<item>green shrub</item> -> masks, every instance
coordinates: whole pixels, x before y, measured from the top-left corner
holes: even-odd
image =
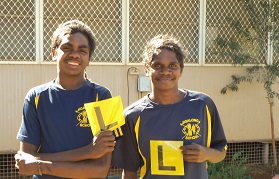
[[[209,163],[208,167],[208,171],[209,179],[252,179],[252,177],[247,174],[248,167],[245,164],[247,160],[247,158],[242,156],[242,152],[236,152],[229,163],[225,163],[224,161],[217,163]]]

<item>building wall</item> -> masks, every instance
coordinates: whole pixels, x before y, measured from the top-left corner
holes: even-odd
[[[251,141],[270,141],[271,137],[270,127],[269,108],[265,92],[260,84],[256,82],[250,83],[242,83],[238,92],[229,92],[225,95],[220,94],[221,88],[230,82],[230,75],[244,72],[244,68],[239,67],[197,66],[186,66],[182,75],[179,86],[183,88],[204,92],[212,97],[218,108],[223,124],[227,138],[230,142]],[[21,123],[22,107],[24,98],[29,89],[37,85],[50,81],[56,77],[56,66],[53,64],[9,64],[5,65],[0,65],[0,83],[2,86],[0,89],[1,98],[0,103],[0,152],[16,151],[19,147],[19,143],[16,138],[17,133]],[[94,81],[109,88],[112,92],[114,96],[120,95],[122,99],[124,107],[133,102],[147,93],[139,93],[137,90],[137,75],[127,75],[127,70],[133,66],[121,65],[96,65],[92,64],[87,69],[88,77]],[[276,138],[279,139],[279,102],[277,99],[273,110],[275,123]],[[140,71],[140,76],[145,76],[142,66],[136,66]]]

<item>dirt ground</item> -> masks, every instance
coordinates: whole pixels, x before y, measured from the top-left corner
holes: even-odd
[[[270,166],[254,165],[256,166],[249,166],[250,169],[249,170],[248,174],[254,179],[272,179],[273,175],[272,174],[272,167]]]

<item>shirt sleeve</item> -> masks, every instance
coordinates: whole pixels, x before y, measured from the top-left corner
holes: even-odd
[[[97,90],[98,90],[97,94],[98,96],[98,100],[104,100],[112,97],[111,91],[107,88],[102,86],[96,85]]]
[[[23,108],[23,112],[21,126],[17,135],[17,139],[23,142],[26,142],[32,144],[36,146],[39,146],[41,142],[41,132],[40,128],[41,128],[39,123],[38,118],[35,101],[36,97],[34,91],[30,90],[27,94],[24,101]]]
[[[208,106],[212,121],[211,128],[211,135],[212,133],[210,147],[215,149],[222,150],[226,150],[227,146],[227,142],[225,134],[220,117],[216,106],[212,99],[210,99],[208,105]]]

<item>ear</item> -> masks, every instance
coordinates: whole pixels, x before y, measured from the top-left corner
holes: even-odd
[[[56,59],[57,53],[55,48],[53,48],[51,49],[52,59],[54,61],[58,60]]]

